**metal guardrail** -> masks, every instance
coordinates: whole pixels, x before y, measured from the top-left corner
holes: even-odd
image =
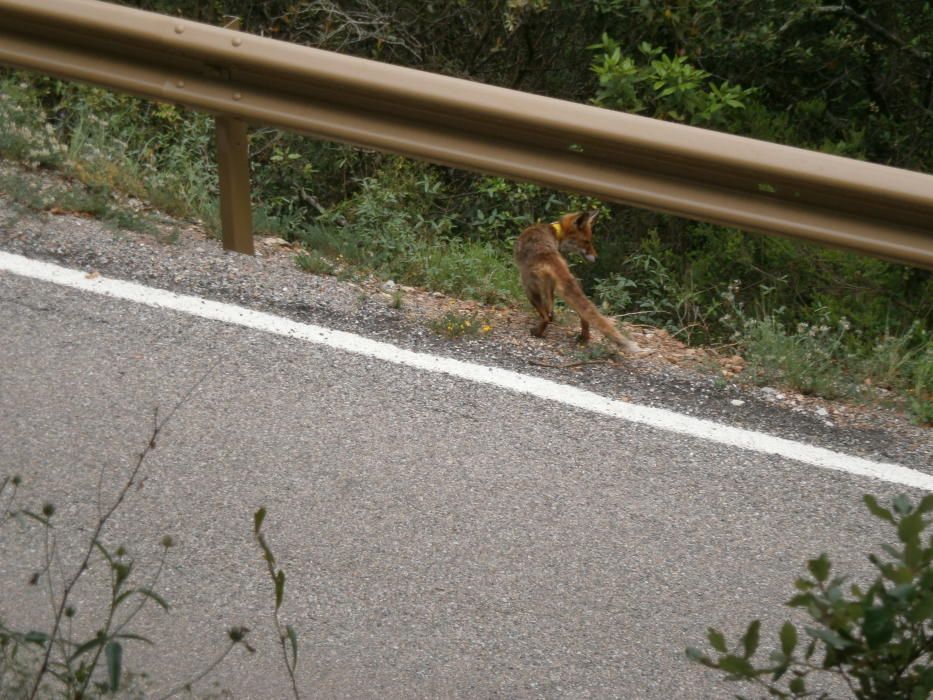
[[[263,124],[466,169],[490,173],[752,231],[795,237],[933,269],[933,176],[626,114],[342,55],[93,0],[0,0],[0,63],[207,111],[217,115],[225,246],[251,253],[245,124]]]

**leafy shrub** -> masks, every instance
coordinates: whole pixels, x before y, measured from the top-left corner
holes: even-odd
[[[786,605],[803,611],[812,619],[801,635],[796,625],[788,621],[780,628],[778,648],[770,653],[768,661],[756,662],[760,639],[760,621],[751,622],[738,644],[730,649],[722,633],[710,627],[707,637],[714,655],[690,647],[686,654],[695,661],[727,674],[727,680],[750,682],[775,698],[829,697],[816,688],[814,677],[838,677],[858,700],[919,700],[933,693],[933,647],[930,642],[933,623],[933,540],[922,536],[931,522],[924,517],[933,511],[933,495],[926,496],[915,506],[904,496],[895,499],[891,510],[881,507],[872,495],[863,497],[870,512],[896,529],[899,546],[882,546],[886,557],[872,554],[867,557],[878,573],[869,587],[849,583],[847,576],[830,576],[832,565],[825,553],[808,562],[809,575],[796,579],[797,592]]]
[[[362,181],[356,194],[328,215],[319,218],[319,223],[302,231],[298,236],[311,248],[405,284],[424,286],[443,292],[480,300],[486,303],[502,303],[518,298],[521,292],[508,244],[501,241],[464,239],[453,234],[454,221],[451,215],[441,213],[448,196],[444,183],[434,169],[400,159],[393,159],[376,176]],[[423,215],[424,211],[438,214],[432,218]]]
[[[743,109],[756,91],[731,84],[727,81],[716,83],[709,72],[691,65],[684,55],[666,55],[661,48],[644,41],[637,47],[644,63],[623,54],[621,45],[604,33],[601,41],[588,48],[599,52],[591,67],[599,79],[599,87],[594,102],[599,105],[654,117],[705,126],[728,127],[736,123],[730,112]]]
[[[847,330],[846,323],[839,323],[835,328],[824,324],[816,325],[798,324],[796,333],[788,333],[779,322],[770,318],[748,323],[741,341],[749,361],[749,371],[760,384],[785,384],[805,394],[813,394],[833,398],[846,394],[845,379],[846,357],[843,343]]]

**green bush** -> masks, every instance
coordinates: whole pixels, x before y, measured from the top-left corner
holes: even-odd
[[[391,159],[375,177],[363,179],[356,193],[331,213],[318,218],[319,223],[299,232],[298,237],[312,250],[405,284],[423,286],[447,293],[477,299],[486,303],[506,303],[520,297],[521,290],[511,259],[510,244],[503,241],[474,239],[454,235],[454,218],[444,210],[449,196],[444,183],[435,169],[400,159]],[[427,217],[422,212],[435,213],[434,217]]]
[[[604,33],[600,43],[588,47],[599,53],[591,67],[599,79],[599,86],[594,102],[598,105],[654,117],[710,127],[735,127],[737,123],[732,111],[743,110],[756,91],[731,84],[727,81],[716,82],[710,73],[693,65],[682,55],[668,55],[659,47],[643,41],[638,47],[641,61],[623,54],[623,46]]]
[[[687,651],[689,658],[726,674],[727,680],[750,682],[774,698],[830,697],[819,689],[820,677],[836,677],[858,700],[922,700],[933,691],[933,539],[923,536],[931,521],[925,517],[933,510],[933,494],[914,505],[904,496],[895,499],[891,510],[881,507],[871,495],[863,497],[870,513],[894,527],[899,545],[882,547],[884,555],[871,554],[868,558],[878,573],[868,587],[850,582],[847,576],[831,576],[831,562],[825,554],[808,562],[809,575],[796,579],[797,592],[786,604],[810,616],[811,624],[803,626],[803,635],[795,624],[787,621],[780,629],[777,646],[764,661],[756,660],[760,644],[760,621],[751,622],[739,642],[730,649],[722,633],[710,627],[707,635],[712,655],[691,647]]]

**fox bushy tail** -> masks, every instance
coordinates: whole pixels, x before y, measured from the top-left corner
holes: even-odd
[[[613,322],[601,314],[593,303],[587,298],[576,278],[571,277],[567,280],[558,277],[557,282],[558,292],[562,297],[578,314],[582,318],[593,327],[597,328],[603,335],[621,347],[629,351],[641,350],[635,342],[620,332]]]

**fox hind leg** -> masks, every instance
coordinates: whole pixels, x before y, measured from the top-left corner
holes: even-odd
[[[553,286],[545,284],[543,289],[528,290],[529,299],[540,316],[540,320],[531,330],[531,334],[537,337],[542,337],[547,327],[553,320]]]
[[[530,299],[540,317],[540,321],[531,329],[531,334],[537,337],[542,337],[548,325],[553,319],[553,313],[539,294],[533,294]]]
[[[590,324],[580,316],[581,329],[580,333],[577,339],[578,343],[586,345],[590,339]]]

